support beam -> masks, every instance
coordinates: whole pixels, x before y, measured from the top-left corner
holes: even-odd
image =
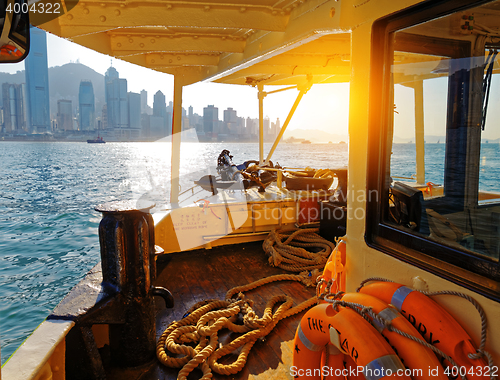
[[[168,3],[161,1],[122,1],[113,3],[93,1],[80,3],[72,9],[70,13],[61,18],[60,23],[62,27],[86,27],[89,33],[94,33],[105,25],[108,29],[130,27],[167,26],[171,28],[213,28],[236,29],[255,29],[259,30],[283,32],[289,19],[288,15],[258,6],[248,6],[242,7],[235,5],[226,6],[222,5],[210,6]]]
[[[270,160],[284,133],[291,119],[303,96],[310,88],[310,87],[311,86],[300,89],[296,99],[283,125],[265,161],[265,164],[268,164]]]
[[[145,55],[146,63],[148,67],[167,67],[190,66],[217,66],[219,59],[219,54],[215,53],[211,54],[203,54],[199,53],[189,54],[160,53],[151,53]]]
[[[129,56],[125,59],[129,62],[145,67],[161,71],[163,69],[176,69],[180,67],[216,66],[219,59],[219,54],[216,53],[212,54],[202,54],[162,53],[145,53]]]
[[[226,76],[215,81],[221,83],[225,83],[248,84],[247,78],[254,79],[258,81],[265,80],[265,85],[280,85],[301,84],[307,82],[306,77],[312,75],[315,79],[315,83],[336,83],[349,82],[350,76],[350,69],[348,66],[326,67],[303,67],[281,66],[272,66],[265,64],[257,64],[251,67]]]
[[[171,188],[170,203],[175,204],[179,202],[180,183],[179,179],[180,167],[180,150],[181,142],[182,120],[182,96],[183,84],[181,75],[174,75],[174,86],[173,109],[172,134],[171,161]]]
[[[113,56],[113,52],[111,46],[111,40],[109,36],[106,32],[98,33],[90,35],[85,35],[73,38],[72,41],[75,43],[93,50],[98,52],[102,54]]]
[[[415,111],[415,131],[416,153],[416,179],[418,184],[425,184],[425,153],[424,130],[424,123],[423,84],[423,80],[418,80],[414,82]]]
[[[130,36],[113,33],[110,38],[110,45],[113,53],[116,57],[129,55],[133,54],[155,52],[194,52],[235,52],[240,53],[244,51],[245,44],[245,40],[224,38],[217,36],[192,35],[188,36],[163,35],[153,36],[131,35]]]
[[[259,165],[263,165],[264,161],[264,137],[263,116],[263,100],[266,95],[266,94],[263,90],[264,85],[259,83],[258,86],[259,111]]]

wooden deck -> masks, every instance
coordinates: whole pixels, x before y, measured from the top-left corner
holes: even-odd
[[[267,262],[267,257],[262,248],[262,242],[257,242],[216,248],[209,250],[202,250],[173,254],[158,259],[158,273],[157,284],[168,288],[175,297],[175,309],[164,309],[163,301],[158,299],[157,336],[158,338],[171,321],[180,319],[191,306],[202,300],[215,298],[224,299],[226,292],[233,287],[243,285],[268,276],[287,272],[277,268],[270,267]],[[292,363],[292,344],[296,329],[304,312],[279,322],[272,332],[262,340],[258,340],[252,349],[245,367],[237,374],[229,376],[214,374],[214,379],[291,379],[290,370]],[[299,282],[281,281],[244,293],[255,302],[253,308],[260,318],[266,303],[273,295],[282,294],[292,296],[296,305],[314,296],[315,288],[307,288]],[[141,379],[176,379],[178,370],[167,368],[158,362],[154,366],[138,377]],[[201,371],[195,370],[189,378],[197,379],[201,378]],[[236,354],[225,356],[223,363],[236,359]]]

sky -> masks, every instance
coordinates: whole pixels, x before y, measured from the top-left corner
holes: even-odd
[[[51,34],[47,33],[48,57],[48,67],[60,66],[70,62],[79,62],[93,69],[100,74],[104,74],[111,64],[117,69],[121,78],[127,79],[128,91],[139,93],[144,88],[148,93],[148,104],[152,107],[154,95],[159,89],[165,94],[167,103],[173,100],[173,76],[148,69],[105,55],[96,52]],[[289,125],[288,130],[299,129],[317,129],[336,134],[347,135],[348,131],[348,106],[349,88],[348,84],[331,84],[329,85],[315,85],[303,98]],[[210,104],[214,105],[219,108],[219,119],[223,119],[223,110],[231,107],[237,111],[240,117],[247,117],[258,118],[258,106],[257,89],[249,86],[242,86],[211,83],[199,83],[184,87],[183,92],[183,106],[186,110],[192,104],[195,113],[203,115],[203,108]],[[273,122],[279,117],[282,126],[298,93],[296,89],[267,96],[264,101],[264,116],[268,116]],[[0,67],[1,71],[14,73],[19,70],[24,70],[24,63],[17,64],[5,64]],[[275,89],[268,86],[265,90],[269,91]]]

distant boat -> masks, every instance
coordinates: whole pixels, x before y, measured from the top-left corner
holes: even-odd
[[[91,139],[87,140],[87,143],[106,143],[103,139],[103,138],[99,136],[95,139]]]
[[[440,142],[440,140],[438,140],[437,143],[438,145]]]
[[[311,144],[311,141],[307,140],[304,140],[300,142],[303,144]]]
[[[346,142],[344,141],[340,141],[339,144],[346,144]]]

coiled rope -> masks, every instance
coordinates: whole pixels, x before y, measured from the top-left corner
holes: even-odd
[[[317,234],[319,228],[306,228],[302,229],[298,228],[284,228],[286,229],[273,230],[264,241],[263,246],[264,250],[269,257],[269,262],[271,266],[278,267],[288,271],[294,272],[311,271],[315,269],[322,271],[331,253],[335,249],[335,244],[323,238]],[[305,249],[306,248],[318,248],[321,250],[316,253]]]
[[[468,295],[460,292],[452,291],[444,291],[430,292],[414,289],[427,296],[446,295],[451,295],[463,298],[470,302],[475,307],[479,314],[481,319],[481,341],[479,347],[474,354],[470,354],[467,356],[471,359],[478,359],[484,356],[487,358],[490,369],[490,376],[491,380],[495,380],[497,378],[493,374],[493,368],[494,364],[492,355],[485,350],[487,335],[487,322],[486,315],[483,308],[481,306],[477,301]],[[422,344],[426,343],[425,345],[433,350],[450,362],[453,366],[458,367],[454,361],[435,347],[414,337],[408,336],[404,333],[396,329],[391,326],[392,330],[399,334],[414,340]],[[393,282],[393,281],[384,278],[372,277],[361,282],[356,292],[359,292],[362,287],[367,283],[372,281]],[[377,320],[387,326],[390,326],[390,322],[384,320],[384,319],[377,316]],[[461,378],[465,380],[464,376]]]
[[[197,303],[190,309],[185,317],[179,321],[173,321],[163,333],[157,343],[156,352],[158,360],[167,367],[181,368],[178,375],[178,380],[185,380],[191,371],[199,366],[203,374],[201,380],[209,380],[212,376],[212,371],[225,375],[235,374],[241,370],[246,363],[249,352],[257,340],[269,334],[280,320],[300,312],[316,304],[316,296],[292,308],[293,301],[290,297],[283,295],[274,296],[267,303],[262,317],[258,318],[252,307],[252,301],[246,299],[242,292],[251,290],[268,283],[278,281],[298,281],[309,285],[311,281],[310,276],[286,274],[282,274],[264,278],[243,286],[232,288],[226,294],[225,300],[208,300]],[[218,332],[225,327],[233,332],[244,333],[225,346],[218,347]],[[242,347],[237,359],[233,363],[225,365],[217,362],[219,359],[241,347]],[[243,314],[243,324],[235,324],[239,313]],[[232,298],[235,294],[239,294],[236,298]]]

